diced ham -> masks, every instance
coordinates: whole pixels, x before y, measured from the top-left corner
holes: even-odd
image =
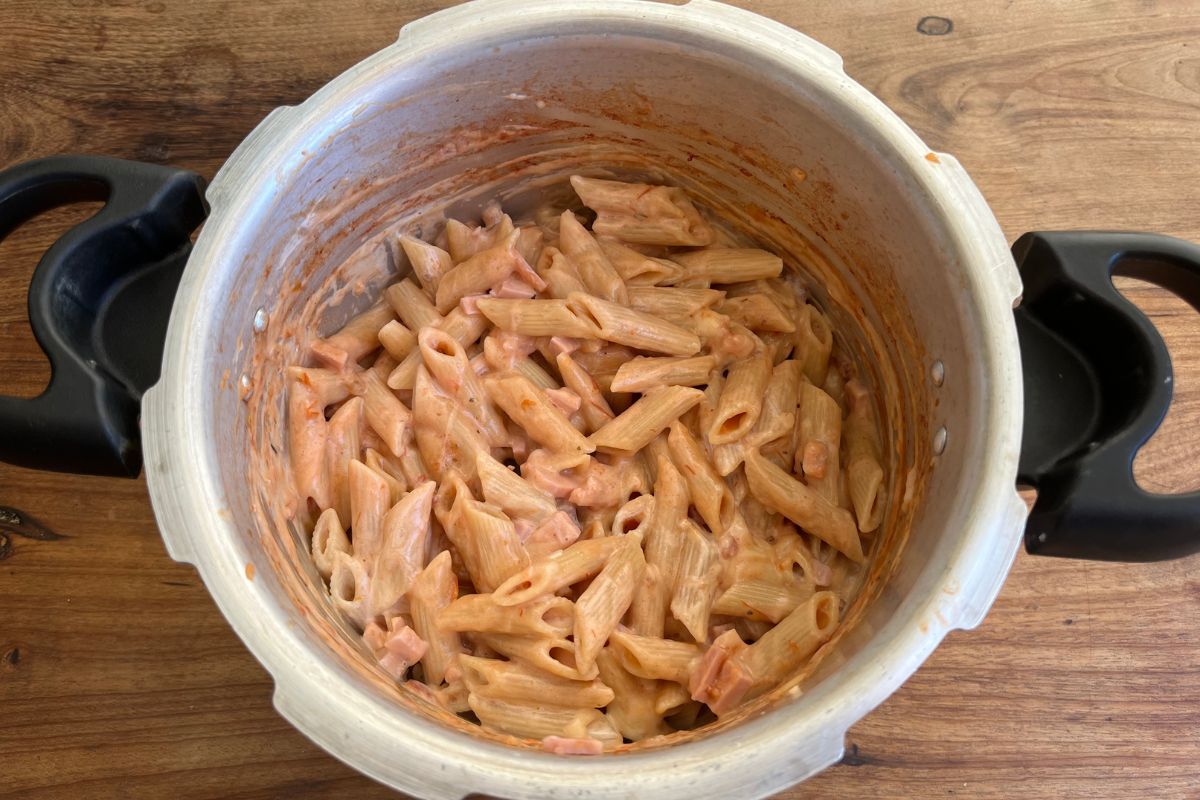
[[[388,634],[386,630],[376,622],[372,621],[365,626],[362,637],[366,645],[371,649],[373,653],[377,653],[384,648]]]
[[[382,648],[376,650],[381,665],[397,680],[401,680],[409,668],[424,656],[428,648],[427,643],[417,635],[415,631],[405,623],[394,624],[394,630],[386,636]]]
[[[580,340],[570,337],[554,336],[549,339],[548,347],[551,353],[555,358],[562,354],[569,354],[574,352],[580,348]]]
[[[411,627],[405,626],[387,638],[385,646],[388,652],[403,658],[411,663],[415,663],[423,657],[428,647],[427,643],[419,637]]]
[[[727,660],[723,666],[719,676],[708,692],[709,696],[713,698],[708,704],[711,710],[719,716],[729,712],[739,705],[753,684],[753,678],[749,672],[735,660]]]
[[[829,450],[823,442],[811,441],[804,446],[802,461],[802,466],[805,477],[819,480],[825,477],[827,469]]]
[[[544,290],[548,287],[545,282],[523,257],[518,254],[516,259],[517,263],[514,269],[514,276],[533,288],[537,293]]]
[[[747,646],[740,638],[735,630],[729,629],[718,636],[693,669],[689,677],[688,687],[692,699],[708,704],[712,706],[722,700],[725,690],[720,681],[730,658]]]
[[[503,330],[493,330],[486,338],[484,342],[485,355],[489,364],[496,370],[510,369],[521,359],[526,357],[536,350],[537,342],[535,338]]]
[[[316,340],[311,343],[309,349],[313,356],[321,365],[338,372],[345,370],[349,364],[349,355],[345,350],[330,344],[324,340]]]
[[[521,278],[511,275],[498,286],[494,288],[492,292],[493,296],[503,299],[531,299],[536,296],[537,291]]]
[[[380,665],[396,680],[402,680],[405,676],[412,663],[395,654],[385,650],[383,654],[379,659]]]
[[[545,389],[545,394],[558,409],[562,411],[565,416],[569,417],[579,411],[582,404],[582,399],[573,391],[567,388]]]
[[[481,313],[478,308],[477,301],[481,298],[485,298],[489,296],[485,294],[474,294],[462,297],[459,302],[459,306],[463,313],[469,316],[475,316]]]
[[[604,748],[599,740],[591,738],[568,738],[551,735],[546,737],[542,741],[543,749],[547,752],[562,755],[600,755]]]

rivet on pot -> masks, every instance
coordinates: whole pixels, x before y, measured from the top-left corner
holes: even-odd
[[[945,372],[944,363],[940,360],[935,360],[931,366],[931,379],[934,386],[938,387],[942,386],[944,382]]]
[[[239,380],[240,396],[242,400],[248,399],[251,392],[251,381],[249,376],[243,373]]]
[[[259,308],[255,313],[253,320],[253,328],[256,333],[261,333],[265,331],[268,323],[268,315],[264,308]]]
[[[943,426],[941,426],[936,431],[933,438],[933,449],[935,454],[941,454],[945,449],[947,443],[948,435],[947,429]]]

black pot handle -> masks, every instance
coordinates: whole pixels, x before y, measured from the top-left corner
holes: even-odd
[[[1155,234],[1100,232],[1034,232],[1020,237],[1012,248],[1025,286],[1023,300],[1015,312],[1022,354],[1025,390],[1025,423],[1018,479],[1039,490],[1026,527],[1025,542],[1028,553],[1114,561],[1157,561],[1200,552],[1200,493],[1162,495],[1145,492],[1134,482],[1132,464],[1138,450],[1159,427],[1171,402],[1173,377],[1169,352],[1153,323],[1112,285],[1113,274],[1144,279],[1169,289],[1200,311],[1200,246]]]
[[[29,319],[36,338],[51,364],[52,376],[46,391],[31,400],[0,396],[0,460],[30,468],[81,473],[136,477],[142,467],[138,420],[141,394],[158,380],[169,312],[191,246],[190,235],[207,215],[202,177],[184,170],[96,156],[59,156],[28,162],[0,172],[0,240],[29,219],[52,208],[79,201],[106,201],[99,213],[70,229],[46,251],[36,268],[29,290]]]

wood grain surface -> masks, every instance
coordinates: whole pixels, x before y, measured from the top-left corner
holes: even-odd
[[[397,796],[327,756],[288,726],[270,707],[271,682],[224,622],[192,569],[171,562],[158,536],[143,483],[34,473],[0,466],[0,503],[34,516],[46,530],[0,523],[0,798],[368,798]],[[1200,241],[1200,9],[1194,2],[1039,2],[749,0],[739,3],[804,31],[843,53],[847,72],[892,105],[933,147],[956,154],[980,185],[1010,239],[1029,229],[1085,228],[1151,230]],[[991,614],[977,631],[955,633],[899,692],[850,732],[844,763],[779,796],[786,798],[1195,798],[1200,789],[1200,559],[1136,566],[1045,560],[1021,555]],[[62,152],[100,153],[185,166],[209,176],[272,107],[298,102],[340,71],[389,43],[402,23],[451,3],[416,0],[146,2],[142,0],[8,0],[0,5],[0,166]],[[1194,311],[1172,295],[1147,285],[1126,285],[1168,337],[1177,367],[1177,397],[1166,426],[1138,458],[1138,479],[1155,491],[1200,489],[1200,331]],[[28,331],[23,296],[37,257],[79,210],[68,209],[32,222],[0,246],[0,384],[7,393],[35,395],[46,382],[47,370]]]

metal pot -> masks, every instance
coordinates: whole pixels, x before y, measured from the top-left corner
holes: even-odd
[[[331,754],[384,783],[423,798],[457,798],[474,791],[502,797],[758,797],[783,789],[840,759],[846,730],[897,689],[950,631],[979,624],[1006,576],[1023,533],[1031,552],[1132,560],[1172,557],[1199,549],[1200,496],[1150,497],[1132,483],[1131,458],[1160,422],[1170,398],[1170,359],[1153,326],[1110,285],[1113,272],[1150,278],[1194,298],[1200,296],[1200,249],[1172,239],[1128,234],[1027,234],[1010,250],[983,198],[954,157],[930,151],[898,117],[844,73],[837,54],[781,24],[707,0],[680,6],[643,0],[477,0],[408,25],[396,43],[352,68],[299,106],[277,109],[243,142],[208,187],[190,173],[93,157],[51,158],[0,173],[0,235],[52,205],[80,199],[108,199],[102,212],[65,235],[42,259],[31,287],[31,322],[55,369],[48,391],[34,400],[0,399],[0,459],[38,468],[136,475],[143,460],[159,525],[172,558],[194,564],[230,624],[275,678],[278,711]],[[390,279],[382,236],[397,225],[414,226],[442,207],[467,213],[497,192],[518,205],[586,165],[675,182],[798,267],[878,390],[889,449],[889,506],[863,587],[826,657],[781,688],[710,728],[596,758],[564,758],[512,745],[431,707],[390,681],[329,605],[288,510],[281,367],[299,360],[307,334],[333,329]],[[1030,517],[1014,489],[1019,478],[1041,490]],[[204,194],[211,211],[193,250],[188,235],[205,216]]]

